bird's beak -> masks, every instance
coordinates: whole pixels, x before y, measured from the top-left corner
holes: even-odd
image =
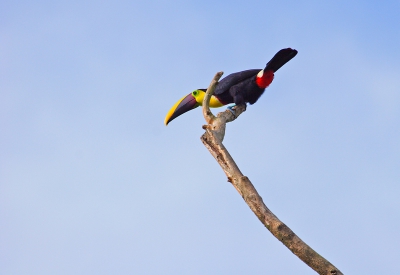
[[[199,106],[199,105],[196,100],[196,99],[192,94],[188,94],[188,95],[179,100],[169,111],[166,116],[164,121],[165,125],[166,125],[174,119],[179,116],[186,112],[191,110]]]

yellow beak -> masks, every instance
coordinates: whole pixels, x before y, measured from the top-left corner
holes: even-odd
[[[164,123],[166,125],[174,119],[179,116],[186,112],[191,110],[199,106],[197,102],[195,97],[190,93],[184,97],[174,104],[172,108],[170,109],[165,118]]]

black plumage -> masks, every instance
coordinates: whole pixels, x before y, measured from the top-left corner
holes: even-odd
[[[210,100],[210,107],[219,107],[230,103],[234,103],[238,105],[247,103],[254,104],[260,97],[263,93],[266,87],[268,87],[274,78],[274,73],[297,54],[296,50],[290,48],[286,48],[277,52],[273,58],[269,61],[264,69],[255,69],[247,70],[231,74],[221,80],[218,84],[214,92],[214,100],[212,106]],[[167,114],[164,121],[165,125],[184,113],[202,105],[204,96],[206,89],[197,89],[180,100],[173,106]]]
[[[231,74],[221,80],[215,89],[214,96],[224,104],[234,103],[238,105],[247,103],[254,104],[260,97],[263,93],[266,87],[260,87],[256,81],[257,74],[263,69],[251,69]],[[263,71],[264,75],[270,72],[274,73],[297,54],[297,50],[287,48],[279,51],[275,55],[267,64]]]

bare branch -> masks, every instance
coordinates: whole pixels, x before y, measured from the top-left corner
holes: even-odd
[[[236,119],[240,114],[246,110],[246,105],[239,105],[234,108],[235,114],[228,110],[220,113],[215,117],[211,112],[209,108],[209,101],[212,94],[222,73],[221,72],[216,74],[207,91],[203,103],[203,114],[208,124],[203,126],[206,131],[201,138],[202,142],[218,162],[229,180],[251,209],[268,230],[289,249],[305,263],[319,274],[330,275],[341,275],[342,273],[338,269],[316,252],[304,242],[287,226],[276,217],[266,206],[255,188],[247,177],[243,175],[233,159],[222,143],[225,133],[226,123],[230,122]]]
[[[215,117],[212,113],[209,107],[209,102],[211,98],[211,97],[214,93],[215,88],[218,83],[218,81],[223,74],[222,70],[221,72],[216,73],[207,90],[203,100],[203,106],[202,111],[203,109],[203,115],[205,119],[208,124],[212,124],[212,122],[215,118]]]

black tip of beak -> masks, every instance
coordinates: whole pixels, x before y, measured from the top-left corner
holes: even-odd
[[[186,112],[190,111],[198,106],[198,104],[195,98],[192,94],[189,94],[175,104],[168,113],[165,119],[165,125],[168,125],[172,120]]]

